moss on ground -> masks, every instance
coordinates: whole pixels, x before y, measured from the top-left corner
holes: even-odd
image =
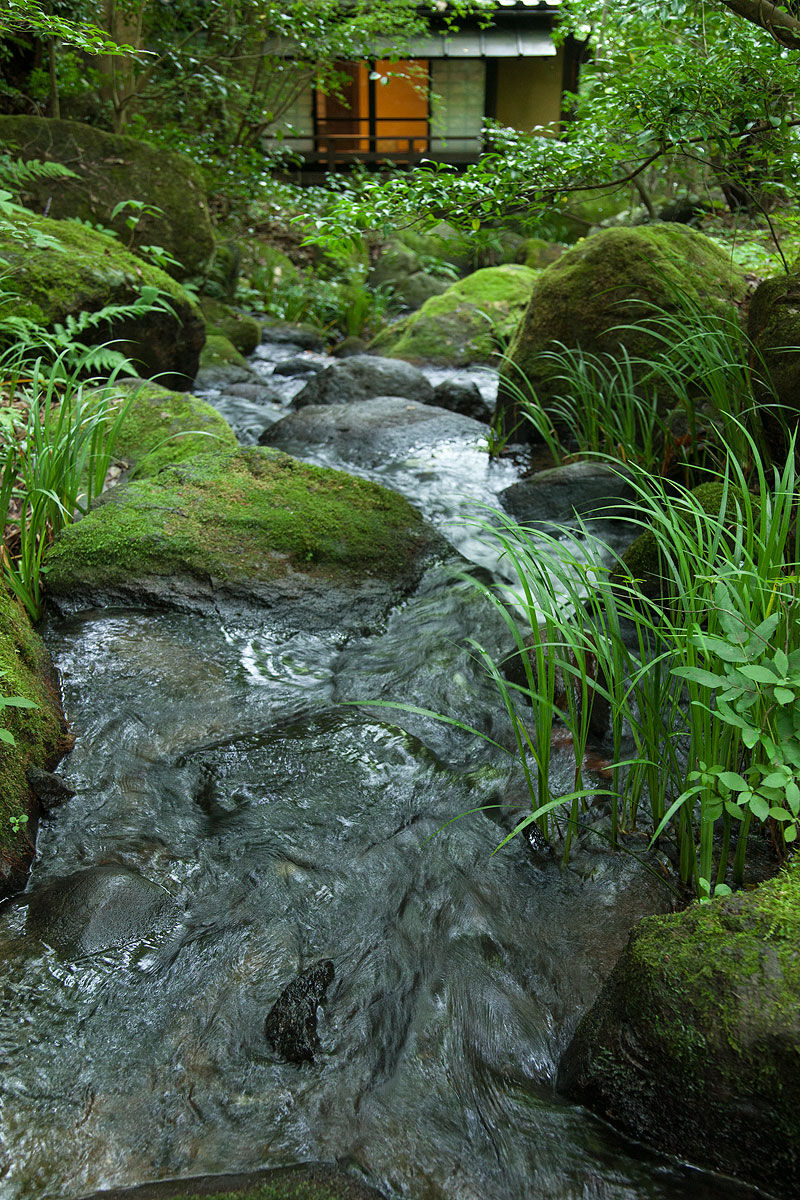
[[[151,382],[131,381],[125,384],[124,393],[134,392],[115,441],[115,456],[128,462],[136,468],[136,477],[141,478],[155,475],[164,466],[219,449],[234,449],[238,446],[235,434],[223,417],[211,405],[188,393],[176,393]]]
[[[493,360],[501,343],[511,337],[529,300],[536,277],[535,271],[516,263],[482,269],[451,285],[445,292],[426,301],[420,310],[383,331],[373,341],[370,348],[388,357],[397,357],[413,362],[431,362],[457,366]]]
[[[207,328],[207,336],[222,335],[243,355],[250,355],[261,342],[261,326],[254,318],[238,312],[220,301],[209,297],[203,297],[200,302]]]
[[[647,918],[638,926],[594,1007],[584,1018],[561,1066],[559,1085],[647,1143],[792,1196],[800,1184],[800,1162],[796,1150],[800,1137],[800,866],[794,865],[751,893],[740,893],[704,905],[694,904],[680,914]]]
[[[27,116],[0,116],[0,144],[15,156],[63,163],[73,171],[77,178],[35,180],[26,185],[24,200],[37,212],[47,211],[52,218],[73,218],[113,228],[126,245],[131,235],[124,222],[134,213],[128,208],[112,220],[111,213],[119,201],[142,201],[162,211],[142,215],[133,234],[133,245],[159,245],[182,263],[175,271],[178,277],[200,273],[213,252],[214,244],[202,173],[190,159],[162,147],[151,146],[137,138],[113,134],[79,122]]]
[[[48,589],[64,595],[81,583],[107,585],[152,575],[186,575],[238,584],[275,580],[293,569],[351,583],[367,574],[390,578],[402,572],[429,535],[420,515],[397,493],[338,471],[310,466],[276,450],[256,448],[233,453],[209,453],[163,469],[155,479],[143,479],[111,490],[83,520],[63,531],[48,556]]]
[[[17,833],[12,824],[28,815],[31,805],[31,795],[25,773],[30,765],[52,768],[70,745],[61,713],[57,683],[42,638],[32,629],[22,607],[0,587],[0,693],[5,697],[23,697],[36,703],[37,709],[0,708],[0,727],[8,729],[16,740],[15,747],[0,742],[0,895],[21,883],[34,850],[24,826]]]
[[[356,1179],[351,1178],[336,1168],[318,1164],[306,1164],[297,1166],[278,1168],[247,1175],[202,1177],[195,1179],[165,1181],[146,1185],[129,1190],[114,1190],[97,1194],[94,1200],[301,1200],[380,1200],[380,1193]]]

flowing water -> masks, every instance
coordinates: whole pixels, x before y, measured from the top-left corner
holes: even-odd
[[[508,822],[503,809],[457,816],[520,792],[510,757],[452,725],[348,702],[379,698],[432,708],[477,726],[502,745],[510,740],[495,692],[463,642],[469,634],[495,653],[503,651],[503,627],[453,561],[430,568],[417,591],[368,636],[315,635],[173,613],[116,610],[85,613],[47,629],[77,747],[59,769],[78,794],[41,827],[31,890],[98,863],[133,867],[169,893],[170,920],[138,942],[77,957],[54,950],[27,931],[25,904],[11,901],[0,915],[0,950],[5,961],[0,1031],[3,1200],[68,1199],[111,1186],[314,1160],[337,1161],[396,1200],[670,1200],[755,1194],[636,1147],[552,1090],[558,1058],[640,916],[665,909],[668,893],[635,860],[586,843],[568,871],[520,838],[492,856]],[[491,464],[478,444],[429,447],[382,467],[376,477],[412,496],[481,573],[492,557],[460,519],[516,478],[514,466]],[[318,1020],[319,1049],[313,1062],[288,1064],[266,1042],[263,1021],[279,994],[302,970],[329,959],[335,972]]]

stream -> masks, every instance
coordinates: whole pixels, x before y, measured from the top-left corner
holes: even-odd
[[[343,465],[405,493],[459,552],[427,571],[415,594],[394,609],[382,628],[347,637],[173,613],[114,609],[49,621],[45,634],[60,675],[76,748],[58,769],[77,795],[41,825],[29,893],[73,872],[103,864],[131,867],[163,889],[169,919],[132,944],[68,955],[26,931],[25,897],[0,911],[0,948],[5,964],[0,1022],[0,1197],[4,1200],[73,1200],[98,1190],[155,1180],[313,1161],[335,1162],[395,1200],[727,1200],[759,1193],[636,1146],[552,1089],[558,1060],[640,916],[667,910],[670,894],[633,858],[584,842],[567,870],[520,836],[493,855],[514,816],[489,805],[527,802],[512,760],[502,749],[429,717],[357,704],[374,698],[430,708],[476,727],[503,746],[511,735],[493,684],[464,643],[467,635],[501,655],[508,633],[463,572],[465,559],[482,576],[500,566],[471,520],[520,474],[513,460],[493,462],[477,440],[421,447],[377,468]],[[264,1020],[283,989],[301,972],[327,960],[334,973],[318,1015],[318,1049],[312,1062],[288,1063],[265,1038]],[[272,407],[212,390],[206,393],[248,443],[283,413],[302,380],[274,377],[280,395]],[[298,347],[264,344],[252,362],[261,379]],[[491,370],[468,372],[488,398],[496,384]],[[571,765],[566,752],[555,760],[567,787]]]

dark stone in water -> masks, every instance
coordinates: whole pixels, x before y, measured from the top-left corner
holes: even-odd
[[[114,1189],[94,1194],[82,1200],[198,1200],[202,1197],[211,1200],[382,1200],[382,1194],[356,1179],[351,1178],[338,1168],[324,1164],[309,1163],[245,1174],[228,1174],[198,1177],[180,1180],[166,1180],[127,1189]]]
[[[163,889],[134,870],[118,863],[91,867],[55,881],[33,892],[30,897],[26,922],[26,932],[49,945],[65,957],[78,958],[104,950],[136,943],[148,935],[172,927],[178,914],[173,900]]]
[[[306,359],[300,356],[296,356],[282,360],[276,364],[273,371],[273,375],[294,377],[306,375],[315,374],[324,369],[323,364],[317,361]]]
[[[297,1063],[313,1060],[315,1052],[319,1045],[317,1034],[317,1008],[325,1002],[327,989],[334,977],[334,967],[331,961],[325,960],[305,970],[285,988],[272,1008],[265,1021],[265,1036],[269,1044],[286,1060]]]
[[[456,380],[445,380],[434,388],[433,404],[437,406],[488,424],[491,420],[491,412],[480,391],[475,383]]]
[[[75,792],[60,776],[32,765],[27,771],[27,779],[44,813],[47,813],[73,797]]]

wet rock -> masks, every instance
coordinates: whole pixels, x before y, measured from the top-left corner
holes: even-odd
[[[200,455],[161,470],[156,477],[128,482],[109,491],[85,518],[65,530],[51,549],[48,598],[61,613],[118,603],[171,608],[189,612],[264,613],[283,628],[345,629],[371,627],[418,582],[428,562],[445,551],[443,540],[402,496],[379,485],[332,470],[310,466],[275,450],[253,449]]]
[[[280,403],[280,395],[262,382],[252,380],[225,384],[224,395],[244,399],[259,404],[271,404]]]
[[[454,380],[445,380],[436,386],[432,403],[437,406],[488,424],[491,420],[491,411],[475,382],[465,382]]]
[[[443,294],[447,289],[451,281],[431,274],[424,271],[418,271],[394,283],[392,301],[395,308],[418,309],[431,297]]]
[[[800,890],[796,866],[755,890],[691,907],[675,915],[646,918],[637,926],[598,999],[581,1022],[559,1068],[558,1085],[562,1092],[588,1106],[640,1141],[786,1197],[800,1195],[800,1163],[796,1151],[800,1129],[800,979],[797,946],[800,929]]]
[[[58,775],[35,766],[30,766],[26,773],[27,779],[43,811],[48,814],[52,809],[57,808],[75,795],[75,791]]]
[[[343,1170],[327,1164],[305,1163],[304,1164],[245,1174],[230,1174],[207,1176],[196,1176],[181,1180],[165,1180],[132,1188],[105,1190],[83,1200],[199,1200],[213,1196],[218,1200],[241,1200],[382,1200],[382,1194],[357,1179],[349,1177]]]
[[[423,403],[431,403],[433,396],[433,387],[421,371],[407,363],[365,355],[358,355],[336,363],[313,377],[292,402],[297,409],[312,405],[338,405],[364,401],[380,396],[398,396]]]
[[[211,297],[205,296],[201,298],[200,303],[206,323],[208,336],[215,335],[223,336],[244,356],[251,354],[261,342],[261,326],[254,318],[235,309]]]
[[[417,403],[393,396],[384,396],[353,404],[305,408],[284,418],[265,430],[260,439],[262,444],[275,446],[300,456],[310,449],[324,447],[340,460],[364,467],[370,467],[405,457],[422,447],[436,446],[446,441],[462,441],[474,444],[485,440],[486,426],[471,419],[428,404]]]
[[[336,359],[343,359],[365,354],[369,344],[363,339],[359,337],[351,336],[346,338],[335,346],[331,351],[331,356]]]
[[[212,333],[208,336],[201,352],[199,367],[194,385],[199,388],[220,388],[233,384],[246,382],[252,379],[253,371],[247,361],[225,335]]]
[[[267,320],[262,325],[262,341],[277,344],[288,344],[303,350],[323,352],[326,344],[325,339],[320,331],[309,326],[295,325],[282,322]]]
[[[116,384],[122,396],[130,402],[115,439],[114,448],[116,457],[136,467],[139,478],[155,475],[162,467],[220,447],[235,448],[237,444],[233,431],[217,411],[204,401],[188,393],[173,392],[151,381],[125,379]]]
[[[332,961],[325,960],[307,969],[286,987],[270,1011],[265,1022],[265,1036],[268,1043],[286,1060],[297,1063],[312,1061],[319,1045],[317,1033],[317,1009],[325,1003],[327,990],[334,978],[335,971]]]
[[[551,523],[568,524],[574,521],[575,513],[582,516],[605,509],[611,509],[628,504],[634,499],[634,492],[629,479],[622,471],[601,463],[589,461],[579,461],[541,471],[505,489],[499,496],[504,508],[521,524]]]
[[[298,356],[294,356],[279,362],[275,365],[273,373],[276,375],[293,377],[316,374],[325,368],[323,363]]]
[[[134,870],[119,864],[94,866],[57,880],[34,891],[30,897],[26,922],[26,932],[44,942],[65,957],[77,958],[104,950],[134,944],[151,934],[171,928],[177,918],[177,906],[169,893]]]

